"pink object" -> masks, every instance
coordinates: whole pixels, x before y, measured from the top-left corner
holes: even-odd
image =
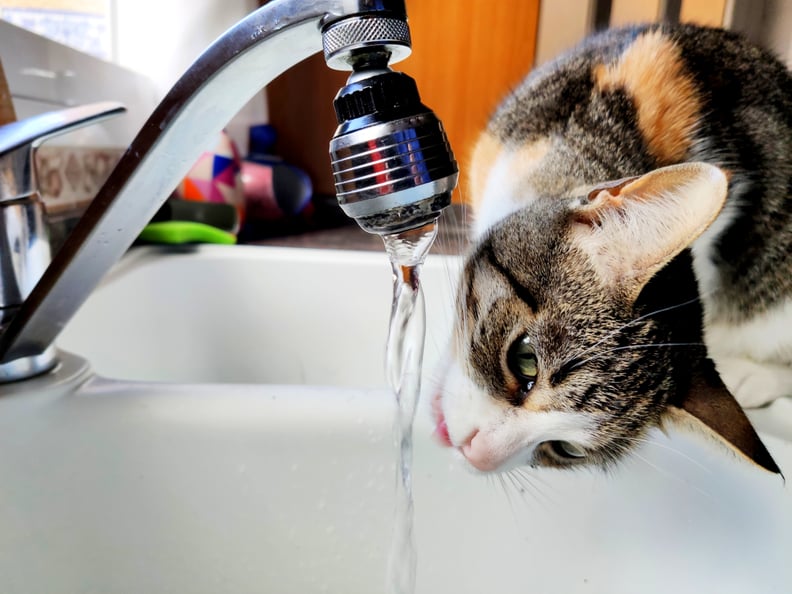
[[[312,184],[308,175],[298,168],[274,158],[269,162],[245,160],[241,164],[242,178],[248,214],[251,220],[271,220],[298,215],[307,207],[313,193]]]
[[[242,180],[247,203],[248,213],[252,220],[274,220],[282,217],[283,213],[276,200],[273,179],[274,168],[270,165],[261,164],[250,161],[243,161],[241,167]]]
[[[182,181],[177,189],[178,196],[186,200],[190,200],[221,203],[226,203],[236,207],[239,213],[240,221],[244,219],[244,209],[245,203],[241,172],[241,160],[239,152],[234,142],[224,130],[220,136],[216,145],[212,151],[204,152]]]

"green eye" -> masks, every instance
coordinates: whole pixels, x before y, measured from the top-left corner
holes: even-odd
[[[564,459],[577,459],[584,458],[586,455],[585,451],[580,447],[570,442],[564,441],[550,441],[549,445],[555,455]]]
[[[511,346],[508,356],[508,363],[510,370],[523,386],[523,390],[527,392],[532,389],[536,381],[539,369],[538,365],[538,361],[534,347],[529,336],[524,336],[519,339]]]

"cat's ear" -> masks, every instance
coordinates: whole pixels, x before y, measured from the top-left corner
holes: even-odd
[[[577,204],[573,205],[572,220],[573,241],[588,254],[603,279],[636,297],[644,285],[655,273],[695,240],[715,219],[724,205],[728,184],[727,175],[717,167],[702,163],[688,163],[658,169],[642,176],[608,183],[595,188]]]
[[[734,453],[773,473],[782,473],[756,432],[742,408],[723,383],[710,359],[703,359],[699,365],[692,370],[690,383],[687,390],[683,391],[675,402],[669,404],[663,418],[663,422],[670,422],[682,428],[711,437]]]

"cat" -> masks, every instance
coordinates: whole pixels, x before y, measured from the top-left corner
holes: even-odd
[[[740,406],[758,406],[792,393],[792,78],[782,62],[733,32],[690,25],[652,24],[599,32],[570,52],[533,72],[501,102],[475,146],[469,169],[474,245],[465,259],[447,364],[432,404],[439,441],[456,448],[473,468],[487,473],[520,465],[562,467],[585,465],[608,468],[620,460],[650,427],[678,422],[707,433],[735,453],[772,472],[781,473]]]

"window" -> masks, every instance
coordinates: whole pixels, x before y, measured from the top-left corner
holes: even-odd
[[[0,18],[13,24],[102,59],[111,60],[113,56],[111,13],[111,0],[0,0]]]

